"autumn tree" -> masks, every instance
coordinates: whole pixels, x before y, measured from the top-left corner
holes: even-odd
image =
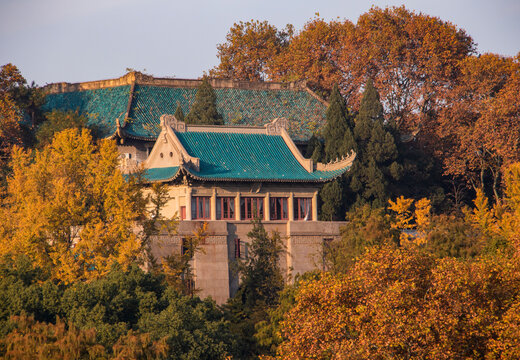
[[[303,29],[293,36],[287,45],[273,61],[271,79],[279,81],[292,81],[305,80],[308,86],[324,98],[328,98],[335,85],[345,81],[345,76],[342,72],[337,60],[343,46],[342,42],[346,36],[354,30],[354,25],[347,20],[343,22],[335,21],[327,22],[318,17],[304,24]]]
[[[43,269],[51,272],[53,278],[66,282],[82,279],[91,279],[104,275],[115,261],[126,267],[133,263],[144,261],[151,227],[146,225],[147,219],[146,201],[136,183],[125,179],[118,169],[119,154],[113,141],[102,141],[95,145],[88,130],[69,129],[57,134],[52,143],[33,153],[18,148],[14,149],[12,162],[13,174],[8,181],[7,195],[2,204],[0,227],[0,254],[9,256],[26,255]]]
[[[0,71],[0,164],[3,173],[9,160],[11,149],[13,145],[21,145],[23,140],[21,125],[23,115],[22,111],[17,105],[13,97],[13,91],[18,87],[25,85],[25,80],[15,66],[11,64],[5,64]]]
[[[187,123],[196,124],[219,125],[223,124],[222,116],[218,113],[216,105],[216,94],[207,77],[204,77],[198,88],[196,96],[189,113],[185,119]]]
[[[516,346],[511,340],[519,327],[504,330],[504,324],[514,324],[518,320],[512,314],[511,301],[518,296],[520,289],[517,282],[520,277],[513,260],[504,257],[486,258],[476,261],[466,262],[450,258],[439,260],[417,249],[407,249],[382,246],[372,248],[363,256],[343,275],[338,276],[324,275],[320,280],[310,281],[300,287],[295,297],[297,303],[287,314],[281,328],[284,339],[278,349],[278,359],[331,358],[335,359],[386,358],[454,359],[471,358],[485,358],[502,346]],[[496,341],[491,348],[489,341]],[[499,332],[503,337],[498,340]]]
[[[478,57],[469,57],[462,62],[461,73],[456,84],[447,95],[447,101],[438,118],[436,130],[438,138],[436,149],[437,155],[442,159],[445,174],[461,179],[469,184],[475,189],[492,190],[496,201],[499,196],[499,186],[503,165],[519,160],[516,140],[520,134],[520,128],[518,120],[518,102],[514,97],[520,86],[520,65],[513,59],[491,54],[485,54]],[[485,187],[488,177],[491,186],[487,189]]]
[[[272,75],[272,63],[276,57],[286,45],[293,33],[292,25],[288,25],[286,29],[280,31],[274,26],[265,21],[251,20],[252,21],[235,23],[226,36],[226,42],[217,46],[218,56],[220,60],[220,64],[209,72],[211,76],[222,78],[228,78],[240,80],[259,81],[268,79],[273,80]]]

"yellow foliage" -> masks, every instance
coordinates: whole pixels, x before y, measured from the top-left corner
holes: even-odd
[[[412,227],[413,216],[411,211],[411,207],[414,201],[413,199],[407,199],[401,196],[394,202],[391,200],[388,201],[390,205],[389,209],[395,212],[395,218],[393,226],[394,228],[403,229],[408,229]]]
[[[13,255],[24,254],[30,257],[37,265],[50,272],[54,278],[67,283],[80,279],[87,280],[104,275],[114,262],[119,262],[124,268],[139,260],[146,241],[145,235],[137,232],[137,221],[146,218],[146,211],[140,191],[134,183],[126,181],[118,168],[118,151],[113,141],[102,141],[96,146],[88,130],[69,129],[57,134],[51,144],[32,155],[19,148],[14,148],[12,161],[13,175],[8,180],[8,190],[0,211],[0,255]]]
[[[430,200],[426,198],[422,198],[415,203],[415,221],[418,227],[422,229],[426,228],[430,223],[431,208],[431,204]]]

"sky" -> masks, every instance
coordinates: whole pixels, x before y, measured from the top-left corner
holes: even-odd
[[[404,5],[409,9],[450,21],[473,37],[479,53],[491,52],[513,57],[520,52],[520,0],[442,0],[414,1],[308,0],[71,0],[0,0],[0,65],[13,62],[28,81],[41,85],[57,82],[77,82],[98,80],[122,76],[130,68],[160,77],[197,78],[218,64],[217,45],[224,42],[229,29],[238,21],[266,20],[280,29],[292,23],[297,31],[317,14],[325,20],[348,19],[355,23],[360,15],[368,11],[371,6],[383,7]]]

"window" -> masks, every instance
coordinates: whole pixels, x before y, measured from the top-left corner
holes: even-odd
[[[191,211],[193,220],[198,219],[210,219],[210,197],[197,196],[193,196],[195,197],[192,197],[192,207]]]
[[[218,220],[234,220],[235,218],[235,202],[233,197],[217,197],[216,210],[216,216]]]
[[[287,198],[279,197],[271,197],[270,200],[270,220],[287,220],[288,218],[288,200]]]
[[[308,221],[312,220],[312,199],[310,198],[294,198],[294,216],[295,220],[301,220]]]
[[[235,253],[235,258],[238,259],[246,259],[247,257],[247,245],[244,241],[243,243],[239,238],[235,238],[235,249],[234,247]]]
[[[264,198],[256,197],[244,197],[240,199],[241,219],[244,220],[250,220],[256,217],[263,219],[263,206]]]

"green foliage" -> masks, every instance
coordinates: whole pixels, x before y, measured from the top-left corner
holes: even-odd
[[[349,173],[350,179],[350,190],[354,193],[357,204],[370,203],[376,206],[384,206],[390,194],[389,186],[391,182],[399,179],[401,175],[401,166],[396,162],[398,154],[395,137],[390,130],[385,126],[382,106],[377,92],[370,79],[366,84],[359,112],[355,119],[354,135],[357,145],[357,152],[356,159]]]
[[[218,112],[216,106],[216,95],[207,77],[204,77],[198,89],[196,96],[189,113],[186,117],[186,122],[192,124],[221,125],[223,125],[223,118]]]
[[[399,241],[399,232],[392,228],[390,217],[387,216],[383,208],[373,208],[366,204],[363,206],[355,207],[347,213],[346,219],[347,223],[341,230],[341,239],[337,242],[332,242],[324,245],[324,257],[326,268],[333,273],[344,273],[354,264],[356,260],[366,252],[369,248],[386,244],[389,245],[397,245]]]
[[[61,328],[59,338],[47,339],[40,337],[44,343],[37,346],[52,346],[53,341],[61,341],[67,337],[92,329],[95,342],[89,340],[88,344],[100,344],[112,357],[118,354],[141,353],[161,354],[168,348],[168,359],[224,359],[234,347],[234,342],[223,314],[212,300],[201,300],[196,297],[187,297],[180,294],[165,284],[163,276],[150,273],[145,273],[136,266],[125,272],[117,265],[103,278],[89,282],[79,282],[66,286],[57,286],[47,278],[25,258],[20,258],[15,261],[7,259],[0,268],[0,334],[3,338],[14,339],[16,329],[34,327],[48,331]],[[25,314],[33,317],[33,323],[26,326],[18,324],[11,317]],[[5,347],[0,346],[0,356],[4,355]],[[60,319],[66,322],[68,330],[64,329]],[[34,324],[35,320],[43,324]]]
[[[450,257],[457,258],[472,258],[482,253],[485,249],[486,245],[482,240],[478,230],[465,220],[455,216],[443,215],[438,215],[433,217],[430,224],[426,230],[426,235],[424,249],[438,258]]]
[[[248,258],[244,261],[238,261],[238,269],[242,282],[235,296],[229,300],[224,307],[227,316],[231,323],[231,330],[236,336],[238,343],[237,353],[240,358],[247,358],[269,351],[258,343],[254,336],[256,324],[268,317],[268,310],[278,304],[279,294],[284,285],[284,279],[279,266],[279,258],[285,251],[279,234],[275,232],[270,237],[259,219],[253,221],[253,229],[247,234],[251,241],[248,247]]]
[[[38,128],[36,132],[36,138],[38,147],[42,148],[44,146],[51,143],[54,137],[54,135],[66,129],[70,129],[74,128],[79,129],[87,128],[87,120],[85,116],[78,113],[78,111],[63,111],[53,110],[52,112],[45,114],[45,120]]]
[[[341,182],[342,181],[337,179],[324,185],[320,192],[320,195],[322,202],[320,218],[327,221],[338,220],[340,219],[340,212],[342,208],[343,200],[343,192]]]
[[[184,122],[185,120],[185,116],[181,106],[178,104],[177,108],[174,114],[175,118],[179,121]]]
[[[353,122],[352,117],[347,108],[345,101],[341,95],[338,87],[336,84],[332,91],[329,101],[329,106],[326,112],[326,124],[323,130],[323,136],[325,141],[324,154],[324,161],[327,162],[349,155],[351,151],[356,151],[356,145],[352,134]]]

